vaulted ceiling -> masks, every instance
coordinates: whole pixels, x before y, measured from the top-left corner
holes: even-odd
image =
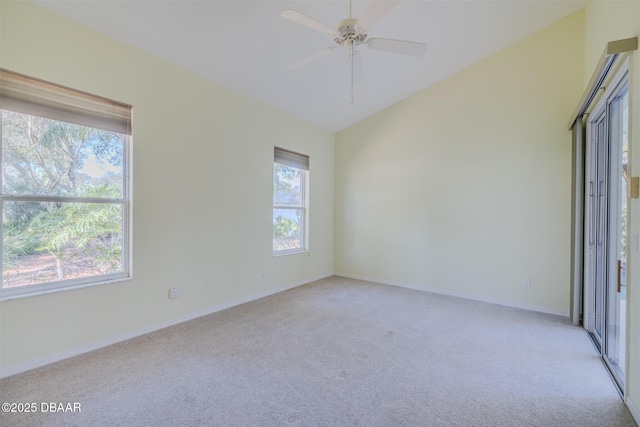
[[[331,131],[337,132],[512,44],[583,7],[585,0],[516,0],[494,1],[481,0],[459,1],[404,0],[399,3],[373,27],[368,36],[425,42],[428,46],[425,54],[418,58],[359,47],[366,79],[355,87],[355,104],[351,105],[350,70],[347,53],[341,48],[297,70],[289,70],[288,65],[335,43],[331,37],[282,18],[281,11],[293,9],[333,27],[340,21],[349,17],[349,2],[345,0],[323,1],[245,0],[223,1],[78,0],[70,1],[42,0],[35,3],[121,41],[178,65],[210,80]],[[353,1],[353,17],[360,18],[371,1]]]

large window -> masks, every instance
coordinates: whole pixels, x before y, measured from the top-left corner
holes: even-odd
[[[275,147],[274,152],[273,179],[273,254],[278,255],[305,251],[307,247],[308,199],[308,180],[309,158],[310,157]]]
[[[66,288],[129,278],[129,228],[128,151],[131,128],[131,107],[118,103],[0,69],[1,179],[0,207],[2,212],[2,283],[0,297],[4,299],[41,293]]]

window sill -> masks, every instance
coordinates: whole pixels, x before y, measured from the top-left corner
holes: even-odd
[[[85,288],[110,284],[119,282],[128,281],[132,278],[130,274],[128,274],[121,276],[113,276],[100,281],[76,284],[72,283],[61,283],[56,286],[47,286],[33,285],[33,289],[25,290],[18,288],[5,288],[0,291],[0,302],[37,296],[61,292]],[[22,288],[31,287],[32,286],[26,286]],[[40,286],[37,288],[34,286]]]
[[[302,254],[307,253],[308,255],[309,250],[307,249],[296,249],[298,250],[281,251],[272,253],[272,257],[275,258],[281,257],[289,255]]]

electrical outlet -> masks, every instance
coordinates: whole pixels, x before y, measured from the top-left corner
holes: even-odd
[[[524,279],[523,283],[523,287],[526,288],[531,288],[531,279]]]
[[[180,291],[179,289],[174,287],[175,288],[170,288],[169,293],[169,298],[171,299],[175,299],[179,297],[180,297]]]

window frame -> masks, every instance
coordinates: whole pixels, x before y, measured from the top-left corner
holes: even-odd
[[[272,225],[273,223],[273,214],[276,209],[283,210],[294,210],[302,213],[299,215],[301,223],[300,226],[300,235],[301,248],[275,250],[272,243],[272,256],[277,257],[300,253],[305,253],[309,251],[309,181],[309,156],[301,154],[288,150],[277,147],[274,147],[274,159],[272,167],[277,164],[297,168],[300,172],[300,184],[301,192],[300,196],[301,204],[297,205],[276,204],[273,200],[274,190],[275,176],[272,172]],[[300,159],[293,162],[295,163],[282,163],[277,160],[279,154]],[[294,165],[298,160],[302,166],[306,160],[306,167],[298,167]],[[272,242],[274,238],[272,229]]]
[[[2,178],[0,174],[0,212],[4,212],[4,203],[9,202],[38,202],[100,204],[120,205],[122,213],[122,237],[121,270],[117,272],[63,280],[57,280],[41,283],[4,288],[4,225],[0,222],[0,251],[3,255],[0,261],[0,270],[3,282],[0,286],[0,301],[8,300],[124,281],[132,278],[131,258],[132,250],[131,229],[132,225],[131,204],[131,133],[132,106],[76,90],[19,74],[0,68],[1,77],[7,76],[32,81],[36,90],[42,88],[51,93],[45,93],[46,98],[45,103],[50,102],[45,108],[54,115],[37,114],[42,111],[36,103],[33,113],[27,112],[31,106],[20,105],[19,109],[13,109],[10,102],[4,102],[2,95],[10,94],[11,88],[2,93],[7,88],[0,84],[0,111],[5,110],[79,125],[119,133],[122,137],[122,196],[118,198],[86,197],[39,195],[23,195],[5,194],[2,190]],[[81,109],[86,101],[88,107],[100,114],[100,108],[95,106],[104,103],[110,103],[128,109],[127,133],[122,133],[112,128],[108,129],[98,124],[103,118],[98,118],[97,122],[87,123]],[[81,97],[80,103],[73,105],[74,111],[66,111],[56,105],[56,101],[67,102],[66,96]],[[63,114],[72,120],[61,120],[55,114]],[[72,116],[77,112],[80,122],[73,120]],[[2,158],[2,144],[0,144],[0,162]],[[55,98],[58,91],[62,94],[60,98]],[[2,129],[0,125],[0,140],[2,139]],[[9,104],[8,109],[4,104]],[[0,170],[4,167],[0,164]]]

